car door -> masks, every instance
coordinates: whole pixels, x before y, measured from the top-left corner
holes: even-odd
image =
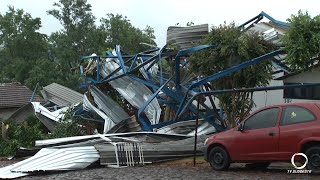
[[[313,128],[319,125],[316,121],[316,116],[311,110],[306,107],[298,106],[284,106],[279,128],[280,132],[279,145],[279,160],[289,160],[294,153],[298,153],[300,151],[299,144],[302,140],[312,136],[317,132],[314,132],[315,128]]]
[[[280,116],[279,117],[280,107],[273,107],[271,108],[265,109],[254,114],[244,121],[244,129],[240,131],[234,131],[235,135],[234,148],[235,153],[234,159],[237,160],[271,160],[276,158],[272,157],[277,153],[278,149],[278,145],[279,127],[277,126]]]

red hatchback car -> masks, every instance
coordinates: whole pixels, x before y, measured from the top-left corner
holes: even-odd
[[[253,163],[251,167],[260,168],[267,168],[270,162],[279,161],[290,161],[292,157],[295,153],[303,153],[307,156],[308,160],[306,168],[317,174],[320,170],[320,103],[285,103],[287,104],[273,105],[256,111],[250,115],[235,128],[216,134],[208,138],[205,142],[205,158],[210,164],[214,170],[225,170],[234,162],[242,162]]]

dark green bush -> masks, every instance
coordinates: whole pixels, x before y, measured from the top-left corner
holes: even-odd
[[[27,120],[20,124],[16,124],[9,120],[7,121],[6,125],[8,128],[6,134],[6,139],[1,136],[0,139],[0,156],[14,155],[16,151],[19,147],[33,148],[36,140],[48,139],[55,138],[75,136],[82,135],[86,134],[82,129],[78,119],[73,119],[70,115],[66,114],[66,120],[61,121],[59,125],[55,129],[52,133],[48,133],[48,131],[44,125],[33,115],[30,115]]]

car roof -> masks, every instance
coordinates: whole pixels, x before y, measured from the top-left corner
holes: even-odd
[[[293,102],[287,103],[275,104],[266,106],[255,110],[251,112],[250,113],[245,119],[249,118],[250,117],[258,112],[259,112],[266,109],[274,107],[278,107],[295,106],[303,106],[301,107],[307,106],[311,104],[313,105],[317,105],[318,108],[320,108],[320,101],[315,101],[311,102],[312,101],[308,102]]]
[[[320,102],[318,101],[314,101],[312,102],[293,102],[287,103],[275,104],[267,106],[263,108],[261,108],[261,109],[273,107],[279,107],[279,106],[283,107],[288,106],[292,106],[296,105],[299,106],[303,106],[313,104],[318,104],[316,105],[320,106]]]

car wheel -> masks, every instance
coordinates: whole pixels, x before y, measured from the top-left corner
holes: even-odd
[[[216,146],[215,148],[214,146],[210,152],[209,157],[209,162],[211,166],[214,170],[225,170],[229,168],[230,164],[230,159],[228,153],[224,148],[220,146]]]
[[[259,163],[254,163],[246,164],[245,167],[249,169],[256,170],[263,170],[267,168],[270,164],[270,162],[263,162]]]
[[[312,170],[312,173],[317,174],[319,174],[320,172],[320,146],[314,146],[307,149],[305,153],[308,158],[307,169]]]

